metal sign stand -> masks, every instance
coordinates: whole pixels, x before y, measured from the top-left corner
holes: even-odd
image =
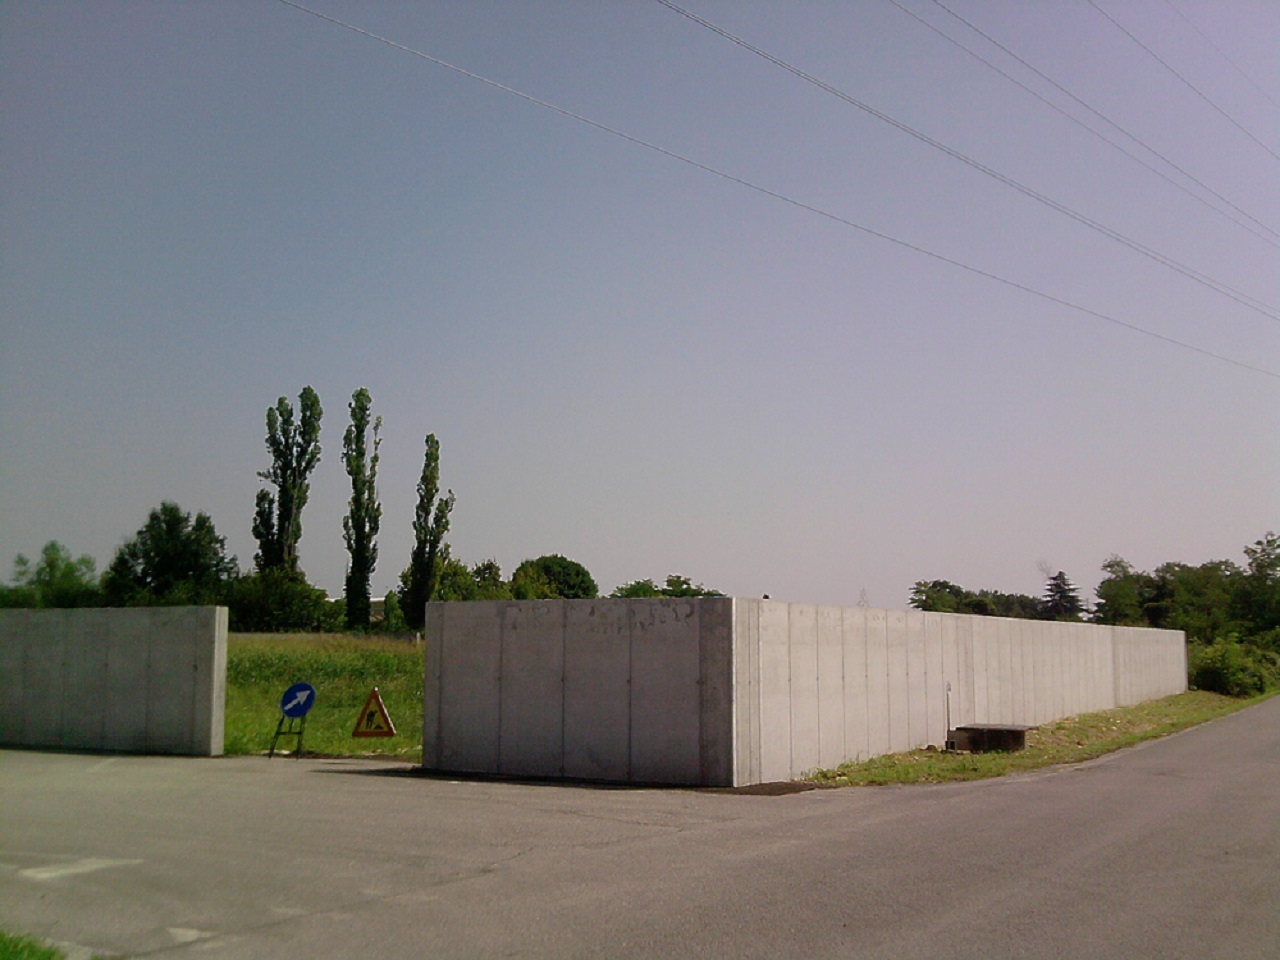
[[[286,690],[281,699],[281,714],[269,753],[269,759],[273,758],[280,737],[296,737],[296,747],[293,755],[296,760],[301,755],[307,715],[316,700],[316,690],[308,683],[300,682],[294,684]]]
[[[269,759],[273,758],[280,737],[296,737],[296,745],[293,755],[296,760],[301,755],[303,748],[303,738],[306,722],[306,715],[299,718],[291,717],[282,714],[278,722],[269,754]]]

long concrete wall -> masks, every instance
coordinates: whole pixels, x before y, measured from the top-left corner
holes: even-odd
[[[1,745],[210,756],[223,754],[228,610],[222,607],[155,608],[0,611],[0,741]]]
[[[428,604],[425,644],[423,767],[477,773],[665,783],[730,783],[732,778],[732,599],[711,600],[478,602]]]
[[[1042,724],[1055,719],[1179,692],[1186,688],[1185,639],[1179,632],[722,598],[692,599],[500,602],[429,604],[427,617],[423,766],[432,769],[498,774],[733,786],[781,780],[847,761],[944,742],[948,727],[966,723]]]
[[[793,779],[813,769],[944,742],[949,727],[967,723],[1042,724],[1074,714],[1101,710],[1185,691],[1186,687],[1185,635],[1174,631],[748,600],[735,600],[735,782],[748,783]]]

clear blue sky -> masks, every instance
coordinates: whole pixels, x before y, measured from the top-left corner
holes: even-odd
[[[903,607],[917,578],[1040,594],[1042,565],[1064,570],[1089,593],[1113,552],[1140,566],[1233,558],[1280,520],[1280,6],[1270,0],[990,2],[739,3],[687,0],[690,11],[821,81],[1219,285],[1214,290],[926,144],[656,2],[363,3],[308,0],[311,8],[829,214],[1145,330],[1145,334],[967,271],[612,135],[275,0],[251,2],[6,3],[0,13],[0,569],[53,538],[105,565],[163,499],[210,514],[244,569],[252,565],[251,521],[268,406],[313,384],[324,404],[323,456],[303,519],[302,564],[313,580],[337,595],[346,557],[340,526],[350,488],[339,457],[351,391],[367,386],[384,421],[379,595],[406,565],[424,435],[441,438],[444,483],[458,494],[450,539],[457,558],[502,564],[555,551],[585,563],[605,592],[627,580],[680,573],[735,595]],[[1111,127],[946,11],[950,9],[1120,127]],[[924,24],[962,43],[1071,116],[1055,110]],[[1168,179],[1088,133],[1092,125]]]

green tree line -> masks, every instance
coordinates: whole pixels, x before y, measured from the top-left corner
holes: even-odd
[[[1094,623],[1181,630],[1187,634],[1190,681],[1199,688],[1235,695],[1250,695],[1280,685],[1280,536],[1270,532],[1244,549],[1244,564],[1219,559],[1196,565],[1177,562],[1164,563],[1150,572],[1137,570],[1123,558],[1114,555],[1101,565],[1105,576],[1096,589],[1096,603],[1088,610],[1064,572],[1048,578],[1044,595],[1039,598],[988,590],[971,591],[945,580],[919,581],[913,587],[910,602],[916,609],[1022,618],[1086,621]]]

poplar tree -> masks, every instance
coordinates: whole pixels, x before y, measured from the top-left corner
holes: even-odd
[[[406,622],[410,629],[421,630],[425,623],[425,605],[430,600],[436,585],[439,565],[449,551],[444,539],[449,527],[449,516],[456,500],[451,490],[443,497],[438,497],[439,485],[439,442],[433,433],[426,437],[423,471],[417,486],[418,499],[413,524],[415,542],[409,566],[402,575],[402,604]]]
[[[377,562],[376,538],[380,527],[381,506],[377,498],[376,481],[379,456],[381,417],[372,420],[372,449],[369,444],[371,399],[368,389],[361,387],[354,392],[349,407],[351,422],[344,434],[343,459],[352,487],[348,513],[344,518],[344,539],[350,556],[345,582],[346,624],[348,628],[363,629],[369,627],[371,606],[370,581]]]
[[[276,488],[276,493],[261,489],[257,496],[253,533],[260,546],[255,560],[260,572],[280,567],[291,574],[298,573],[298,543],[302,534],[301,513],[309,497],[309,477],[320,458],[319,436],[322,412],[318,394],[308,385],[300,392],[298,418],[286,397],[280,397],[275,406],[267,409],[266,418],[267,434],[266,443],[272,459],[271,469],[257,474]]]

